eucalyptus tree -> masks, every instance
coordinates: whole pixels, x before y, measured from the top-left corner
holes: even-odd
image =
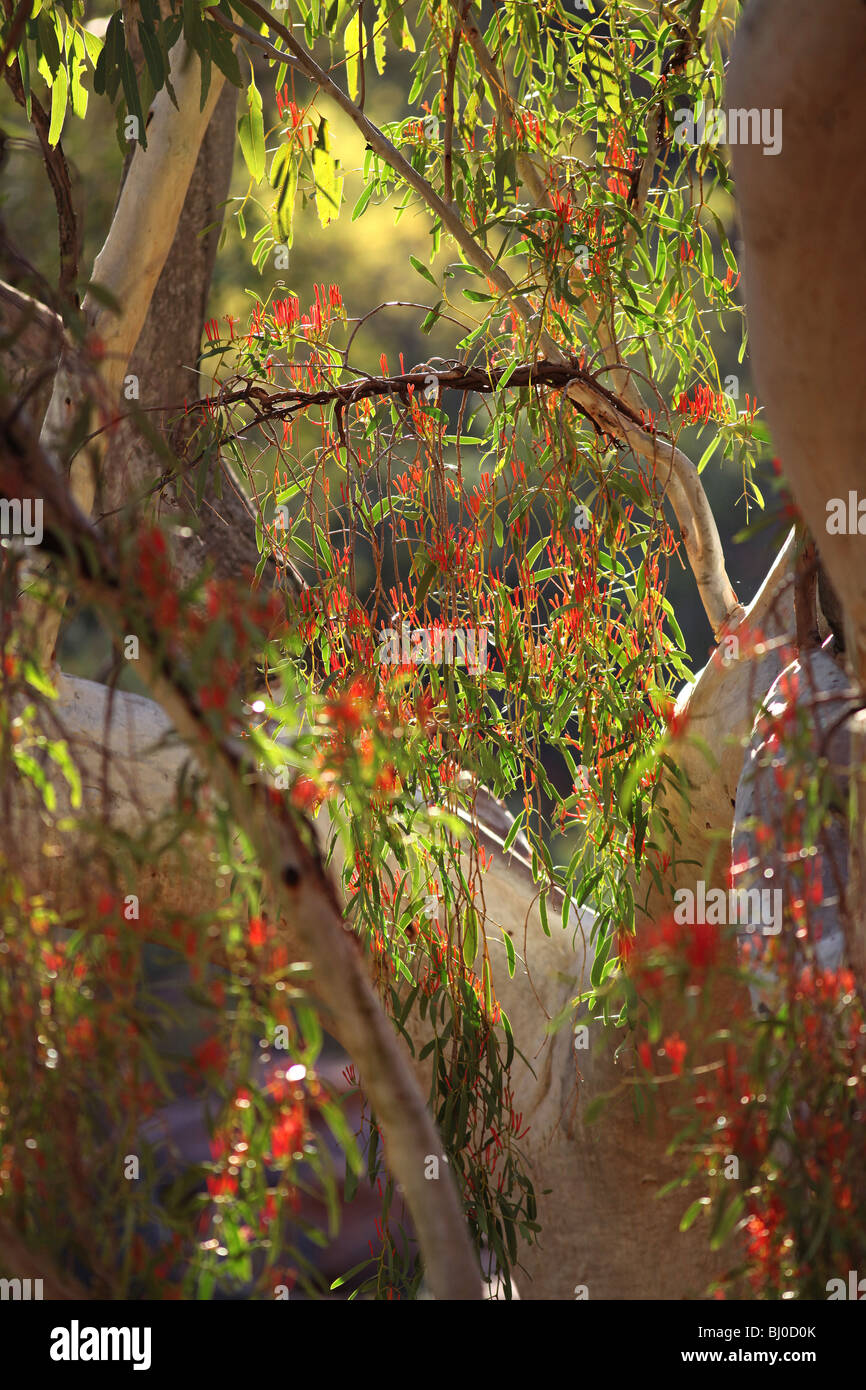
[[[336,1209],[371,1177],[383,1202],[364,1292],[413,1297],[424,1273],[436,1297],[481,1297],[481,1247],[525,1297],[695,1297],[748,1276],[759,1295],[809,1291],[859,1246],[863,1207],[849,1139],[860,1105],[860,909],[846,913],[847,795],[854,803],[853,883],[860,873],[857,791],[826,750],[862,689],[856,535],[836,538],[824,524],[830,493],[856,487],[857,199],[838,201],[853,169],[863,7],[836,0],[819,22],[803,9],[796,60],[778,38],[782,5],[755,5],[738,44],[736,105],[723,96],[735,4],[439,3],[122,4],[96,22],[88,5],[4,2],[5,79],[38,138],[58,216],[60,276],[55,289],[8,244],[1,486],[8,546],[3,573],[5,836],[2,1155],[5,1248],[40,1250],[60,1290],[74,1255],[97,1291],[208,1297],[216,1282],[262,1295],[321,1284],[298,1239],[300,1196],[312,1186]],[[766,511],[759,470],[773,450],[765,411],[719,358],[747,347],[732,210],[731,157],[741,183],[759,379],[801,520],[755,596],[735,593],[704,479],[734,472],[745,517]],[[364,238],[374,209],[417,214],[429,236],[412,303],[352,303],[322,239],[322,281],[308,305],[290,288],[295,223],[306,205]],[[209,1161],[161,1186],[160,1130],[184,1071],[155,976],[181,964],[207,1036],[187,1051],[187,1068],[219,1098]],[[114,212],[92,270],[85,275],[62,132],[73,121],[114,121],[127,156]],[[118,661],[107,684],[62,674],[54,655],[69,596],[87,602],[113,633]],[[223,215],[251,249],[249,320],[204,318]],[[770,863],[766,834],[780,834],[781,933],[728,914],[733,829],[735,884]],[[672,566],[688,566],[713,639],[712,659],[695,676],[667,587]],[[363,360],[377,321],[409,308],[434,350],[420,363]],[[318,1066],[323,1027],[345,1046],[368,1119],[362,1145]],[[829,111],[845,96],[832,151],[809,120],[798,61]],[[408,111],[378,115],[377,78],[409,61]],[[761,943],[762,1015],[749,1013],[750,970],[735,953],[738,926],[749,947]],[[799,1023],[826,1042],[784,1087],[770,1085],[797,1048]],[[75,1182],[87,1195],[70,1226],[49,1221]],[[815,914],[842,943],[831,965],[816,952]],[[325,1125],[346,1154],[341,1190],[320,1136]],[[234,137],[243,153],[249,187],[229,195]],[[361,196],[344,208],[347,171],[362,160]],[[127,662],[151,698],[114,688]],[[793,1142],[799,1162],[781,1170],[778,1137]],[[817,1228],[808,1200],[826,1163]],[[772,793],[754,821],[757,774]],[[795,282],[805,255],[813,271],[808,294]]]

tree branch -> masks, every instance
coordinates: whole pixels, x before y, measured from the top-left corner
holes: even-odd
[[[441,1153],[442,1146],[406,1058],[366,976],[354,940],[346,930],[336,894],[319,858],[304,843],[296,813],[285,799],[274,799],[230,739],[216,737],[177,663],[168,653],[155,658],[159,643],[146,615],[125,586],[109,545],[84,514],[19,415],[15,420],[4,412],[0,445],[0,496],[23,499],[37,492],[44,502],[44,546],[61,561],[78,588],[116,624],[119,635],[133,627],[140,636],[140,671],[155,697],[212,776],[234,819],[247,835],[280,908],[297,931],[326,1009],[339,1021],[341,1036],[363,1077],[364,1087],[384,1136],[390,1169],[403,1188],[415,1224],[430,1284],[436,1297],[475,1300],[481,1298],[481,1277],[464,1222],[457,1191],[449,1171],[434,1185],[424,1177],[427,1156]]]
[[[53,147],[49,142],[50,118],[37,97],[31,92],[31,122],[38,137],[57,212],[60,267],[59,271],[58,290],[61,299],[73,299],[73,287],[78,279],[80,242],[78,226],[74,206],[67,162],[60,141]],[[12,64],[4,67],[7,83],[16,101],[26,110],[26,99],[17,58]]]
[[[463,19],[462,28],[488,86],[491,100],[501,119],[508,121],[514,128],[517,124],[517,109],[505,76],[499,69],[482,36],[475,24]],[[582,304],[587,320],[598,336],[604,359],[610,368],[619,364],[619,353],[615,341],[612,325],[587,286],[585,274],[576,259],[571,266],[571,277],[578,292],[582,292]],[[517,156],[517,168],[535,204],[550,204],[551,185],[543,180],[530,157],[520,152]],[[638,413],[646,406],[629,372],[620,371],[613,377],[615,390]],[[651,180],[652,166],[646,161],[649,172],[641,171],[641,177],[645,184],[644,197]],[[458,0],[451,0],[452,7],[459,16]],[[629,226],[627,233],[634,230]]]
[[[635,457],[649,464],[655,477],[659,468],[663,476],[662,485],[674,508],[686,552],[709,620],[716,635],[740,621],[744,612],[726,573],[721,543],[715,521],[695,465],[674,445],[658,438],[629,416],[624,401],[615,407],[597,383],[574,381],[569,388],[569,397],[603,430],[626,443]],[[302,70],[350,117],[372,148],[424,200],[469,261],[495,285],[534,334],[539,347],[552,362],[566,363],[566,355],[553,338],[542,328],[540,315],[477,238],[466,228],[452,203],[447,205],[431,186],[318,64],[286,28],[254,0],[245,0],[244,8],[257,16],[264,25],[279,35]],[[282,62],[285,56],[275,49],[275,54]]]
[[[191,61],[186,44],[181,40],[171,52],[171,78],[178,104],[176,109],[166,88],[154,100],[147,150],[137,146],[104,245],[93,266],[92,279],[103,293],[99,298],[88,292],[81,310],[99,354],[98,375],[102,409],[108,419],[113,418],[124,373],[145,321],[151,298],[170,250],[200,146],[225,80],[214,67],[206,104],[201,110],[199,63]],[[82,368],[79,356],[68,350],[61,358],[40,438],[43,447],[52,459],[62,459],[72,425],[81,407]],[[81,509],[89,514],[94,503],[96,461],[80,454],[70,464],[70,487]],[[41,614],[37,642],[43,662],[51,658],[59,629],[62,605]],[[104,293],[110,295],[116,308],[106,307]],[[96,448],[104,451],[105,441],[101,435]]]

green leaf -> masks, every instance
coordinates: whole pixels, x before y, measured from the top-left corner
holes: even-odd
[[[239,62],[229,35],[223,30],[209,24],[208,29],[212,58],[220,70],[231,84],[238,88],[242,87],[243,83]]]
[[[166,73],[166,65],[162,50],[155,34],[151,28],[139,21],[138,26],[138,32],[147,69],[154,91],[158,92],[162,88]]]
[[[48,140],[50,146],[55,147],[59,141],[65,118],[68,96],[68,78],[66,68],[61,65],[57,70],[52,87],[51,112]]]
[[[503,932],[503,940],[505,945],[507,960],[507,966],[509,978],[513,978],[515,972],[516,958],[513,943],[510,936],[507,932]]]
[[[313,174],[315,185],[316,204],[321,224],[324,227],[338,218],[342,201],[343,177],[338,163],[330,152],[330,141],[327,119],[321,118],[317,140],[312,153]]]
[[[410,255],[409,259],[411,264],[418,274],[420,275],[431,284],[436,286],[436,280],[428,268],[414,255]]]
[[[284,242],[290,247],[293,243],[293,215],[298,183],[298,161],[290,145],[286,144],[279,147],[272,162],[268,180],[273,187],[278,189],[278,196],[272,208],[272,228],[277,241]]]
[[[121,76],[128,114],[135,116],[138,122],[139,142],[144,149],[147,145],[144,113],[142,108],[138,83],[133,63],[128,52],[124,50],[121,61]]]
[[[421,325],[421,332],[428,335],[440,316],[440,310],[443,302],[441,299],[429,312]],[[477,443],[474,439],[472,442]]]
[[[70,96],[73,113],[78,119],[82,119],[86,116],[89,94],[87,88],[83,85],[82,78],[86,65],[83,58],[77,56],[72,59],[71,70],[71,85]]]
[[[547,908],[547,892],[542,892],[539,898],[539,911],[542,928],[546,936],[551,936],[551,933],[548,919]]]
[[[259,183],[264,179],[266,158],[261,96],[257,89],[251,67],[250,79],[246,91],[247,112],[241,116],[237,127],[240,146],[247,167],[254,182]]]
[[[56,74],[61,64],[61,53],[59,40],[54,18],[43,11],[37,16],[36,25],[42,55],[46,61],[52,77]]]
[[[742,1194],[737,1194],[716,1218],[710,1240],[710,1250],[717,1251],[727,1240],[743,1214],[745,1207],[745,1202]]]
[[[705,1203],[704,1199],[699,1198],[692,1203],[688,1208],[681,1219],[679,1226],[680,1233],[688,1231],[696,1219]]]
[[[103,42],[99,37],[88,29],[83,29],[83,39],[88,56],[93,67],[95,67],[100,55],[103,50]]]
[[[477,913],[471,905],[467,910],[464,924],[463,943],[463,958],[467,968],[472,968],[478,949],[479,938]]]
[[[357,100],[359,89],[359,63],[363,57],[362,44],[363,40],[361,16],[361,8],[360,3],[355,12],[350,18],[344,31],[343,40],[346,57],[346,75],[348,91],[353,102]]]
[[[503,852],[510,849],[520,830],[523,820],[524,813],[522,810],[519,815],[515,817],[507,833],[503,846]]]
[[[432,560],[428,564],[419,582],[415,598],[416,606],[420,607],[424,600],[433,578],[436,572],[436,565]]]
[[[347,1168],[357,1176],[363,1172],[364,1163],[353,1132],[340,1106],[332,1102],[325,1102],[320,1105],[320,1110],[346,1158]]]
[[[505,1031],[507,1048],[504,1069],[507,1072],[511,1065],[514,1054],[514,1042],[512,1026],[509,1019],[504,1010],[501,1010],[501,1020],[504,1031]]]
[[[364,189],[353,210],[351,220],[354,221],[362,215],[370,201],[374,188],[373,184],[369,183]]]
[[[386,18],[386,6],[381,2],[377,7],[374,25],[373,46],[375,66],[379,76],[384,73],[386,62],[386,40],[385,36]]]

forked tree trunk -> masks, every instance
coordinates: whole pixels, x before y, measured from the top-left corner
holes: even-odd
[[[857,0],[826,0],[820,8],[801,0],[757,0],[745,17],[729,94],[730,104],[784,109],[783,152],[774,159],[746,146],[734,152],[742,206],[752,338],[759,383],[799,505],[814,531],[823,537],[827,500],[856,488],[861,476],[866,400],[859,381],[866,342],[866,263],[862,256],[866,177],[858,142],[865,123],[866,8]],[[526,939],[526,966],[511,980],[494,952],[496,990],[535,1073],[515,1062],[515,1101],[532,1127],[525,1143],[537,1189],[552,1189],[541,1202],[542,1246],[525,1260],[532,1282],[522,1284],[523,1297],[571,1298],[577,1286],[586,1286],[591,1299],[699,1296],[719,1264],[698,1227],[683,1238],[676,1232],[684,1201],[674,1196],[659,1204],[653,1195],[678,1167],[665,1153],[673,1121],[661,1113],[654,1131],[632,1117],[628,1085],[595,1127],[584,1123],[585,1104],[626,1081],[630,1064],[613,1059],[613,1039],[591,1024],[589,1051],[575,1054],[568,1030],[547,1041],[544,1014],[554,1014],[581,987],[585,966],[579,934],[575,953],[567,934],[544,937],[535,905],[537,891],[513,857],[495,855],[484,890],[491,920],[511,931],[519,953]],[[113,717],[106,720],[105,691],[83,682],[66,682],[56,712],[85,763],[90,796],[118,823],[151,816],[168,800],[182,755],[156,745],[168,722],[152,703],[116,696]],[[758,663],[706,668],[690,697],[691,731],[703,734],[719,765],[714,769],[684,740],[680,760],[692,783],[691,811],[670,805],[682,839],[678,859],[697,861],[679,881],[692,886],[707,859],[712,831],[729,834],[742,756],[732,739],[748,736],[756,706],[779,670],[772,655]],[[821,550],[847,613],[857,676],[866,677],[866,572],[857,535],[837,539]],[[204,907],[226,890],[201,852],[185,881],[169,861],[152,867],[141,893],[167,905],[194,894]],[[68,895],[83,857],[81,843],[58,836],[52,858],[36,856],[23,867],[42,891]],[[789,596],[778,598],[789,566],[786,557],[754,605],[750,620],[766,632],[794,633]],[[26,845],[37,812],[23,803],[16,807],[18,842]],[[707,882],[727,887],[727,860],[719,856]],[[669,900],[654,896],[647,905],[651,917],[669,909]],[[730,995],[721,988],[716,1003],[719,1020],[731,1006]],[[112,755],[102,758],[106,728]]]

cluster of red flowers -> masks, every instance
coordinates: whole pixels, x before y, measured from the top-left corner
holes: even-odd
[[[526,111],[518,114],[514,120],[509,119],[508,123],[510,132],[516,135],[518,139],[531,140],[536,146],[540,147],[546,138],[546,121],[541,121],[531,112]]]
[[[302,142],[306,141],[311,147],[316,137],[312,123],[302,124],[304,113],[300,111],[295,101],[290,99],[288,86],[284,86],[283,90],[276,93],[276,103],[279,117],[282,121],[287,115],[286,133]]]
[[[691,397],[685,393],[681,394],[676,407],[678,413],[689,416],[689,423],[707,422],[713,417],[724,421],[730,419],[731,411],[731,399],[723,392],[713,392],[708,386],[698,385]]]
[[[607,187],[610,192],[623,198],[627,198],[631,187],[631,175],[638,168],[639,158],[637,150],[626,147],[625,131],[621,124],[615,122],[609,135],[605,159],[605,163],[612,171],[607,180]]]
[[[720,947],[719,927],[711,923],[679,924],[671,914],[642,925],[638,935],[621,934],[618,941],[619,954],[639,990],[644,993],[658,990],[669,972],[683,974],[692,982],[702,982],[718,960]]]
[[[687,393],[682,393],[676,407],[678,413],[689,416],[689,423],[707,422],[713,417],[727,423],[732,417],[732,398],[725,393],[711,391],[709,387],[699,385],[690,398]],[[745,397],[746,414],[752,423],[758,410],[758,402],[747,393]]]

